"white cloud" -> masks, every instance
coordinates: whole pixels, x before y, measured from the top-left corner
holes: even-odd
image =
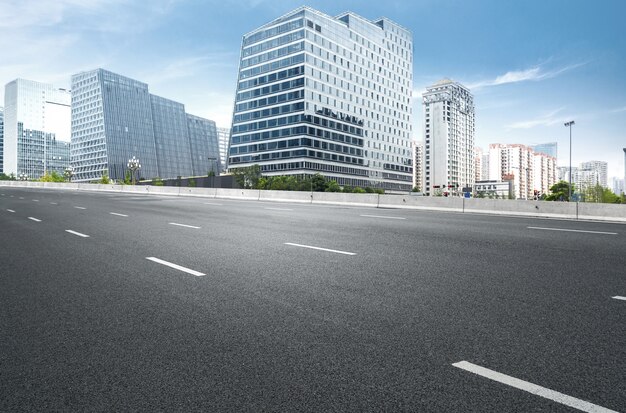
[[[539,126],[550,126],[566,122],[571,119],[564,116],[557,116],[564,108],[559,108],[548,113],[540,116],[536,118],[517,122],[505,126],[509,129],[528,129],[533,128]]]
[[[567,71],[577,68],[586,64],[586,62],[583,62],[548,71],[544,70],[541,66],[536,66],[528,69],[516,71],[510,71],[493,79],[484,80],[468,84],[468,87],[473,90],[481,89],[481,88],[506,84],[523,82],[528,81],[536,81],[553,78]]]

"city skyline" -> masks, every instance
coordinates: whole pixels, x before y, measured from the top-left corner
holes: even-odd
[[[516,143],[528,145],[557,141],[559,148],[559,166],[568,166],[569,134],[563,123],[572,119],[576,121],[573,131],[572,165],[591,160],[608,161],[608,177],[623,176],[626,120],[626,80],[620,77],[626,64],[624,30],[618,21],[626,6],[618,1],[603,1],[601,7],[580,1],[527,2],[512,4],[489,1],[462,2],[429,0],[420,2],[398,1],[381,4],[366,4],[354,1],[313,1],[305,4],[333,16],[349,10],[371,20],[384,16],[411,30],[414,37],[413,104],[413,140],[423,141],[421,94],[426,87],[447,76],[471,89],[476,104],[476,145],[486,149],[490,143]],[[296,1],[193,2],[155,1],[148,6],[132,1],[94,1],[84,4],[63,0],[51,4],[41,1],[9,1],[0,11],[0,27],[13,35],[1,37],[0,47],[6,51],[0,71],[2,86],[18,77],[54,84],[57,88],[69,87],[71,74],[99,66],[153,84],[154,93],[182,102],[190,113],[216,120],[218,127],[230,127],[237,77],[241,39],[246,32],[304,4]],[[18,45],[29,44],[28,50]]]

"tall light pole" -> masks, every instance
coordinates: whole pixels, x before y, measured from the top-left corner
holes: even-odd
[[[572,127],[575,123],[573,119],[572,121],[566,122],[564,124],[565,127],[569,127],[569,179],[568,198],[568,202],[572,201],[571,200],[572,178]]]
[[[128,160],[128,162],[127,167],[131,170],[132,184],[135,185],[135,173],[137,170],[141,168],[141,166],[139,162],[139,159],[136,159],[134,155],[133,158]]]

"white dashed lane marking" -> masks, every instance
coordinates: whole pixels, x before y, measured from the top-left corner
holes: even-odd
[[[604,413],[618,413],[618,412],[564,394],[532,383],[512,377],[466,361],[462,361],[457,363],[452,364],[453,366],[481,376],[530,393],[585,412]]]

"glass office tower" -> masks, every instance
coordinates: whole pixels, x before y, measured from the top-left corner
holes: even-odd
[[[192,165],[195,176],[207,175],[211,171],[217,176],[222,169],[220,157],[218,130],[214,121],[187,114],[187,122],[189,133],[189,139],[192,156]]]
[[[70,105],[71,95],[69,90],[53,88],[53,85],[24,79],[17,79],[5,85],[3,153],[3,173],[16,175],[25,174],[30,179],[39,179],[47,170],[49,156],[48,151],[52,150],[49,144],[53,141],[70,142]],[[69,167],[69,159],[65,158],[65,163],[64,167]]]
[[[207,174],[208,157],[219,157],[217,146],[217,133],[194,131],[194,137],[190,134],[188,117],[183,104],[151,94],[146,83],[101,69],[72,75],[72,135],[71,158],[75,181],[89,181],[98,179],[106,172],[113,180],[123,180],[127,171],[127,161],[134,156],[140,160],[141,168],[138,173],[141,178],[149,179],[159,177],[164,179]],[[193,167],[195,158],[197,167]]]
[[[410,190],[412,183],[411,119],[412,65],[412,33],[386,18],[370,21],[352,13],[332,17],[307,7],[301,7],[247,34],[243,38],[229,153],[229,169],[259,164],[264,175],[308,175],[320,173],[342,185],[379,187],[389,190]]]

